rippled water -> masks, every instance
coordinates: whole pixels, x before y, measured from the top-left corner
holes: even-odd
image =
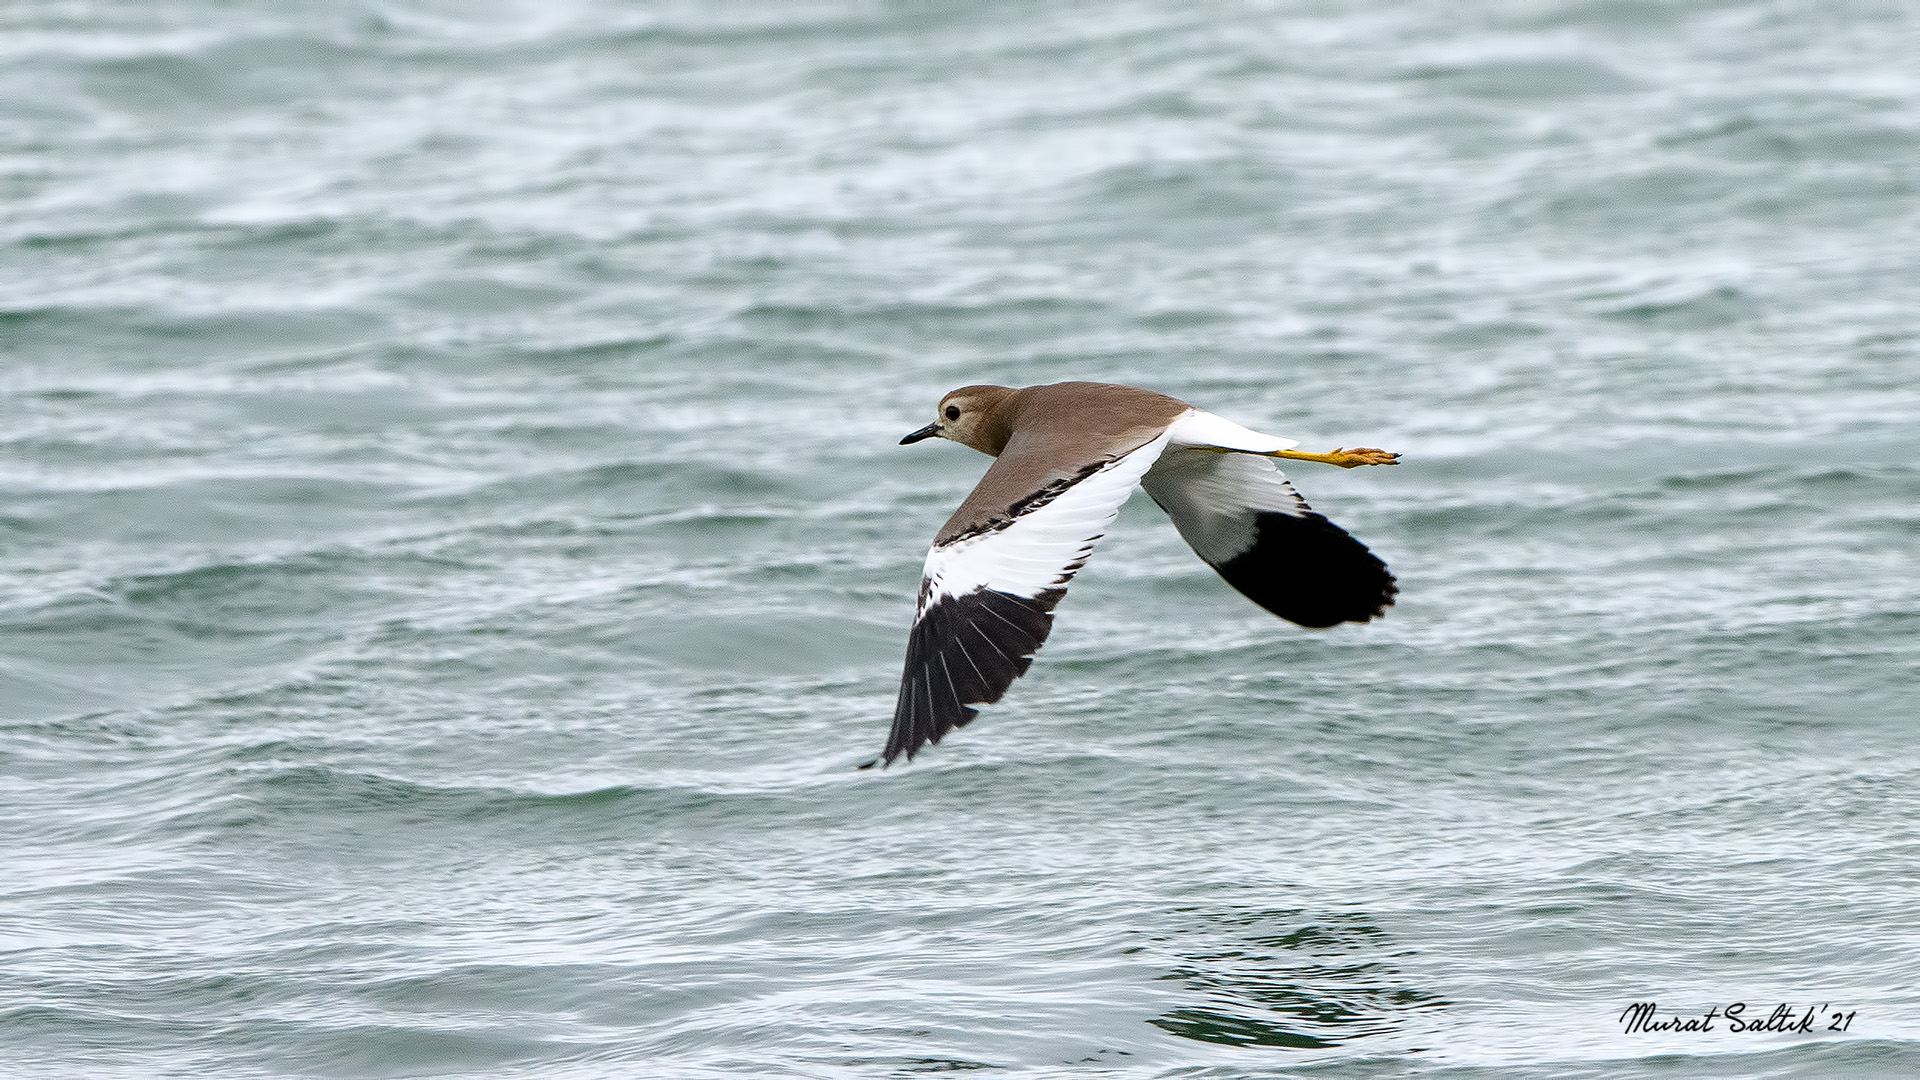
[[[1913,697],[1919,660],[1920,22],[1905,3],[1044,4],[90,3],[9,4],[0,26],[0,1064],[13,1076],[890,1077],[960,1069],[1045,1076],[1908,1076],[1920,1071],[1920,748]],[[1404,590],[1386,620],[1314,634],[1271,619],[1224,586],[1138,498],[1062,606],[1053,640],[1007,701],[906,769],[854,771],[883,741],[924,545],[986,463],[952,444],[895,445],[953,385],[1069,378],[1144,384],[1315,447],[1381,445],[1406,455],[1398,470],[1293,469],[1305,495],[1389,560]],[[1681,1017],[1739,1001],[1854,1013],[1845,1033],[1624,1033],[1620,1013],[1639,1000]]]

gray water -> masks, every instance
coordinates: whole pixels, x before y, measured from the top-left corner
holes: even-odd
[[[402,2],[261,5],[26,1],[0,8],[0,1063],[8,1077],[894,1077],[953,1071],[1044,1077],[1847,1077],[1920,1075],[1919,603],[1920,19],[1907,2],[1118,4]],[[954,385],[1077,378],[1145,385],[1316,449],[1371,444],[1403,453],[1398,469],[1291,469],[1305,495],[1391,563],[1404,591],[1383,621],[1313,633],[1270,618],[1214,577],[1143,496],[1130,504],[1060,610],[1052,640],[1006,701],[905,768],[856,772],[884,741],[924,547],[987,460],[951,443],[895,446]],[[1827,1006],[1810,1032],[1625,1032],[1622,1010],[1649,1000],[1666,1016]]]

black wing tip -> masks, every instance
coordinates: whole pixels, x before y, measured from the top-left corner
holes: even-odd
[[[1369,596],[1370,591],[1362,592],[1354,607],[1340,617],[1325,622],[1311,623],[1296,621],[1300,625],[1313,629],[1326,629],[1346,623],[1364,624],[1381,617],[1395,604],[1395,598],[1399,591],[1397,581],[1382,562],[1360,544],[1360,549],[1379,567],[1378,592]]]
[[[863,770],[872,768],[877,765],[884,770],[903,757],[910,763],[922,750],[939,743],[951,731],[969,724],[977,717],[979,709],[963,704],[957,716],[952,717],[948,726],[941,727],[939,722],[950,719],[944,716],[934,716],[935,726],[917,731],[900,731],[899,716],[896,717],[895,731],[889,740],[889,745],[881,755],[859,766]]]
[[[1395,578],[1379,558],[1334,522],[1315,512],[1297,515],[1265,511],[1258,515],[1254,545],[1216,568],[1226,581],[1269,612],[1304,627],[1323,630],[1345,622],[1364,623],[1383,615],[1399,591]]]
[[[971,723],[978,716],[978,705],[999,701],[1013,681],[1025,673],[1050,631],[1053,611],[1065,589],[1047,589],[1032,597],[983,589],[959,596],[943,596],[926,607],[910,632],[900,692],[886,749],[878,760],[885,767],[903,755],[910,761],[926,745],[937,744],[948,732]]]

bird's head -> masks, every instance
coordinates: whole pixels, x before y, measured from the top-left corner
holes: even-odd
[[[991,385],[973,385],[950,391],[940,401],[936,421],[902,438],[900,444],[905,445],[933,437],[947,438],[995,457],[1004,449],[1012,433],[1011,400],[1017,391],[1006,387]]]

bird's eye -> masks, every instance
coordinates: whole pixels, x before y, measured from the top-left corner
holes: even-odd
[[[961,410],[956,406],[948,405],[944,411],[944,414],[947,420],[952,421],[957,420],[961,414]]]

